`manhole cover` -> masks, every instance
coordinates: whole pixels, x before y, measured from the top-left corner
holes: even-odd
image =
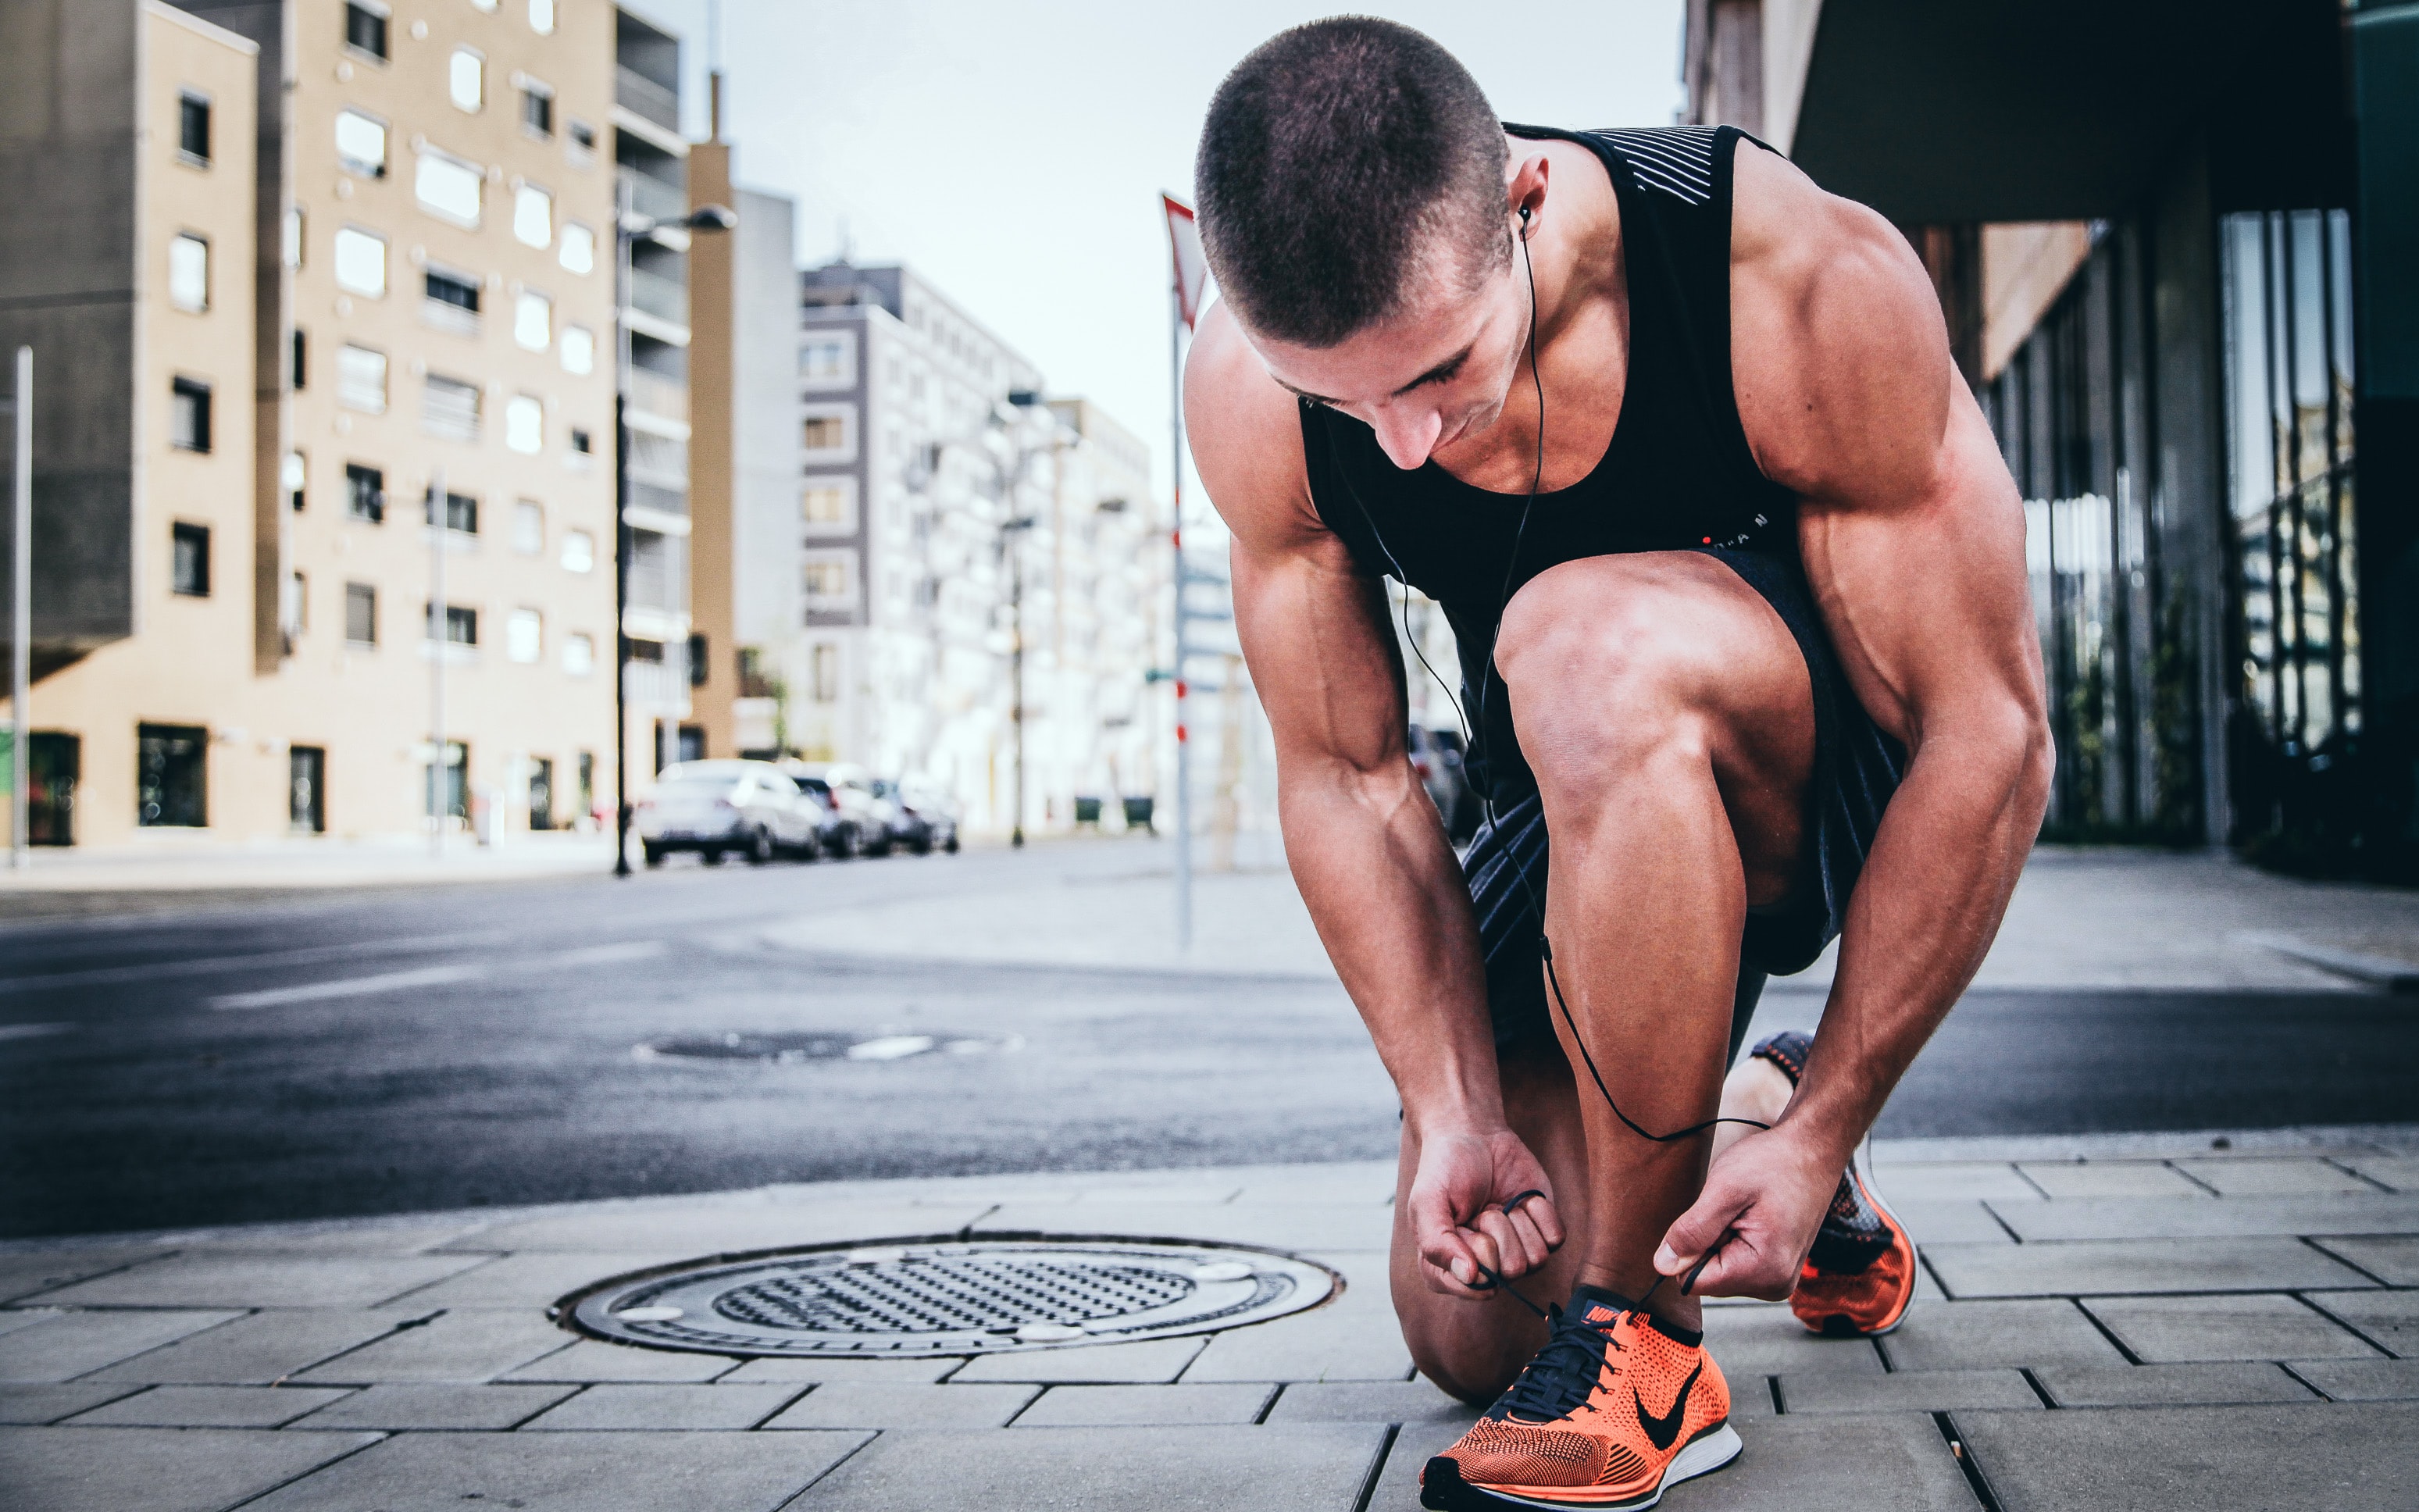
[[[1045,1240],[913,1243],[796,1252],[736,1262],[716,1261],[602,1282],[562,1305],[563,1318],[579,1331],[624,1343],[734,1355],[888,1357],[982,1353],[1150,1338],[1223,1329],[1298,1312],[1325,1301],[1339,1284],[1335,1274],[1316,1264],[1259,1250],[1139,1241]]]
[[[824,1060],[887,1061],[930,1055],[981,1055],[1014,1049],[1022,1041],[932,1032],[887,1030],[870,1033],[820,1032],[732,1033],[717,1035],[660,1039],[635,1045],[632,1058],[644,1062],[667,1058],[720,1061],[745,1061],[785,1065]]]

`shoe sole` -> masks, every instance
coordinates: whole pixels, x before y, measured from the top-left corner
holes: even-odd
[[[1860,1156],[1852,1155],[1850,1173],[1864,1196],[1908,1244],[1910,1279],[1907,1300],[1889,1322],[1880,1328],[1869,1330],[1858,1327],[1843,1314],[1830,1314],[1818,1322],[1799,1319],[1810,1332],[1825,1337],[1884,1337],[1897,1331],[1911,1309],[1914,1293],[1921,1280],[1919,1250],[1910,1229],[1884,1199],[1867,1172],[1862,1168]],[[1846,1325],[1838,1331],[1829,1326],[1835,1323]]]
[[[1637,1512],[1656,1505],[1671,1486],[1726,1468],[1741,1452],[1744,1444],[1727,1420],[1699,1436],[1675,1454],[1656,1487],[1643,1495],[1619,1500],[1586,1499],[1582,1492],[1566,1499],[1534,1497],[1462,1480],[1458,1462],[1445,1456],[1430,1459],[1422,1477],[1421,1505],[1434,1512],[1486,1512],[1502,1508],[1586,1509],[1590,1512]]]

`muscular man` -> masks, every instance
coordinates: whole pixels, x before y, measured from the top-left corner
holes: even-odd
[[[1789,1297],[1818,1332],[1893,1327],[1914,1289],[1914,1251],[1852,1160],[1892,1087],[1979,966],[2040,821],[2052,767],[2017,496],[1979,409],[1952,365],[1934,293],[1905,241],[1875,213],[1826,194],[1775,153],[1726,128],[1574,132],[1498,123],[1474,80],[1426,37],[1383,21],[1338,18],[1284,33],[1245,58],[1214,97],[1196,162],[1200,228],[1225,300],[1202,323],[1183,396],[1201,475],[1232,531],[1237,622],[1278,747],[1283,828],[1298,886],[1404,1103],[1392,1289],[1414,1361],[1441,1387],[1491,1409],[1424,1477],[1425,1505],[1639,1507],[1737,1453],[1722,1376],[1702,1348],[1702,1294]],[[1405,680],[1382,577],[1426,592],[1452,621],[1487,825],[1459,865],[1406,757]],[[1835,935],[1842,946],[1818,1039],[1780,1036],[1722,1086],[1765,973],[1802,970]],[[1542,1320],[1504,1295],[1532,1289],[1571,1301]]]

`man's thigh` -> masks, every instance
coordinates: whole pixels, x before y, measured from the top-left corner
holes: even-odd
[[[1416,1242],[1409,1221],[1408,1196],[1420,1162],[1418,1141],[1407,1124],[1402,1140],[1390,1263],[1392,1295],[1407,1343],[1420,1371],[1443,1389],[1472,1402],[1487,1403],[1499,1395],[1546,1341],[1545,1323],[1509,1295],[1478,1304],[1433,1292],[1421,1277]],[[1507,1121],[1546,1168],[1566,1240],[1544,1268],[1512,1284],[1539,1306],[1568,1299],[1583,1255],[1588,1196],[1586,1150],[1572,1072],[1558,1045],[1541,1039],[1504,1055],[1501,1072]]]

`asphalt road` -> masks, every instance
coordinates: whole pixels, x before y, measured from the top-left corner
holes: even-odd
[[[1340,988],[1303,980],[854,961],[764,946],[757,927],[848,904],[1030,885],[1079,861],[1071,851],[1030,851],[756,870],[678,867],[619,883],[604,878],[391,889],[0,923],[0,1238],[501,1205],[856,1177],[1325,1160],[1391,1155],[1397,1123],[1391,1088]],[[1987,993],[1971,995],[1918,1063],[1881,1123],[1883,1134],[2003,1134],[2407,1120],[2419,1115],[2407,1002],[2352,994]],[[1765,1023],[1812,1023],[1820,999],[1782,990],[1767,998]],[[655,1053],[677,1041],[712,1051],[732,1038],[788,1059]]]

